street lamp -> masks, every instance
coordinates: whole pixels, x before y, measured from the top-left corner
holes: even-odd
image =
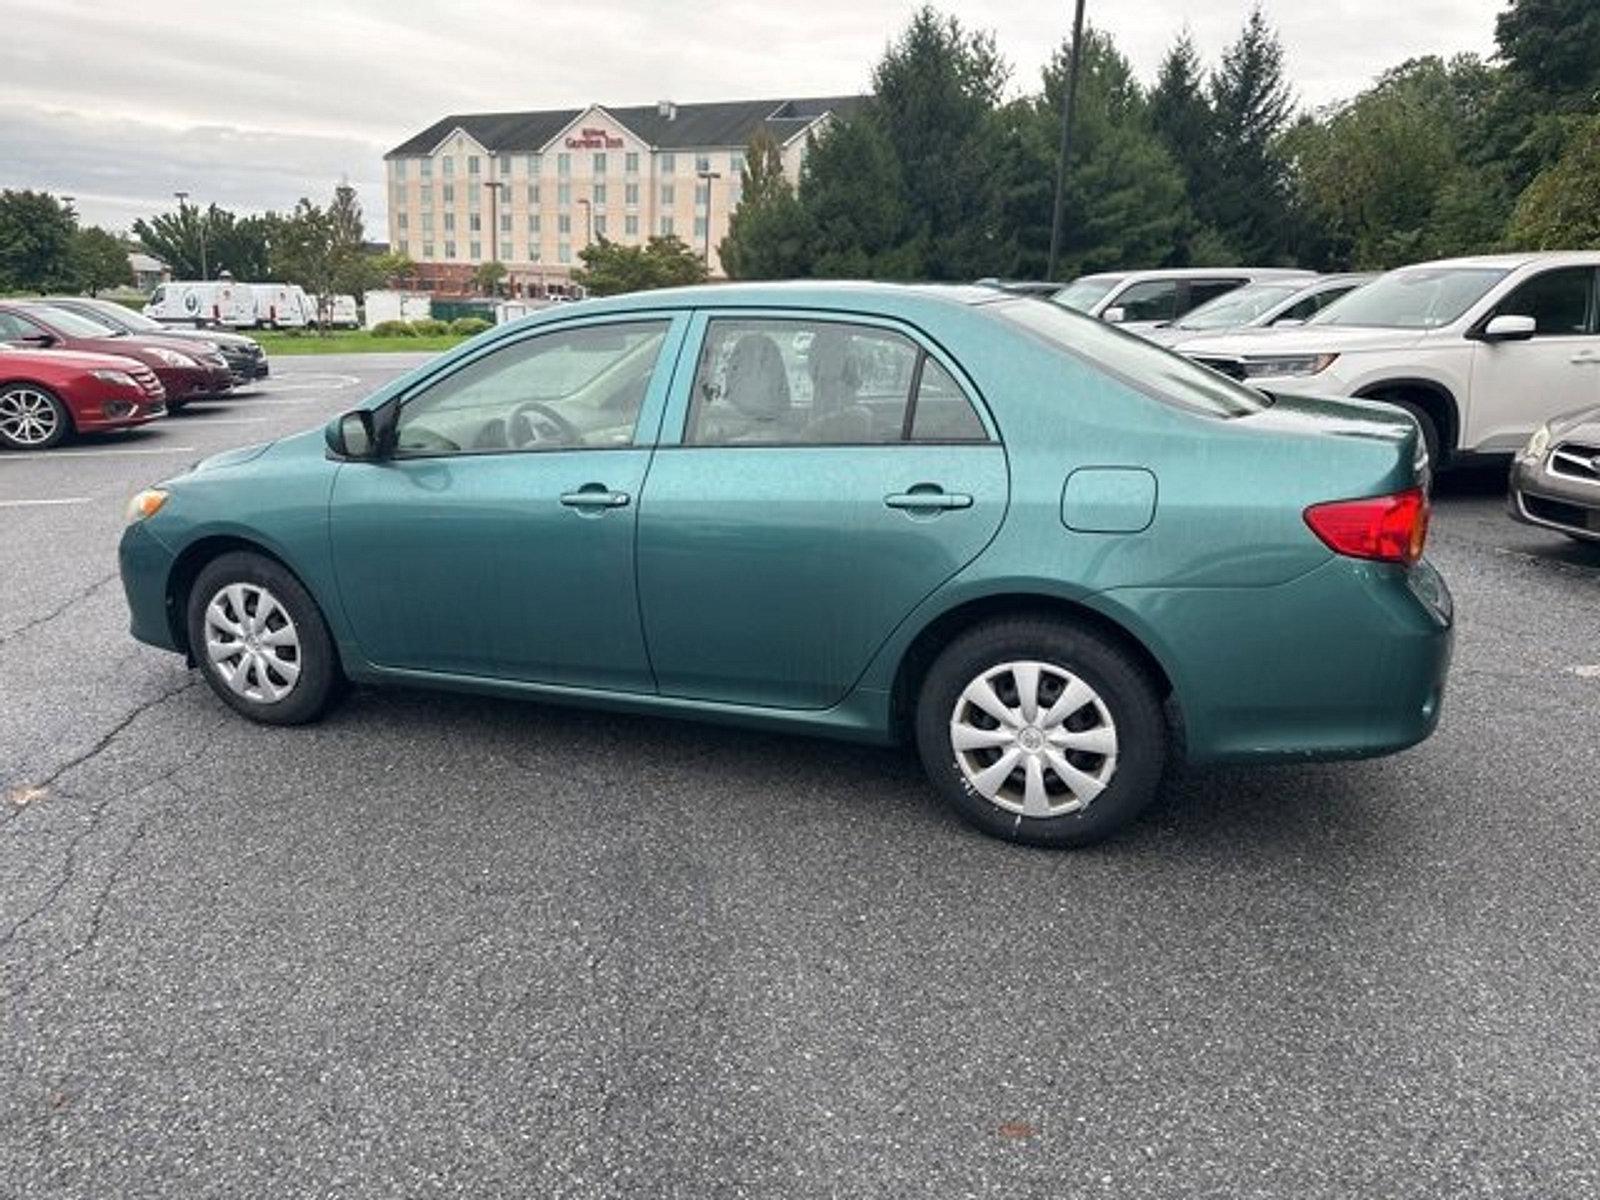
[[[498,262],[498,247],[497,243],[498,229],[498,197],[501,190],[505,185],[503,181],[495,180],[489,180],[482,185],[490,192],[491,248],[490,261]],[[493,162],[491,155],[491,170]]]
[[[710,243],[712,182],[721,178],[720,172],[706,170],[697,172],[697,177],[703,182],[705,195],[704,236],[704,259],[709,276],[710,268]]]
[[[208,272],[206,256],[205,233],[204,221],[200,217],[198,206],[196,206],[196,221],[199,237],[202,282],[208,279]],[[179,202],[181,216],[190,194],[189,192],[180,190],[173,193]]]
[[[593,218],[591,201],[586,198],[580,198],[575,202],[585,210],[584,224],[585,230],[585,238],[584,247],[587,248],[593,241]]]
[[[1064,83],[1064,93],[1058,163],[1053,203],[1051,234],[1046,275],[1047,281],[1055,278],[1062,235],[1063,208],[1075,97],[1080,71],[1085,10],[1085,0],[1076,0],[1068,76]]]

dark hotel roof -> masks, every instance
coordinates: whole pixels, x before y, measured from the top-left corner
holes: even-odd
[[[824,115],[849,116],[862,104],[863,96],[675,104],[669,117],[656,105],[618,107],[600,106],[627,130],[655,148],[665,150],[744,146],[758,129],[765,128],[781,143]],[[460,128],[491,152],[541,152],[554,137],[589,109],[576,108],[531,112],[451,115],[444,117],[391,150],[385,157],[425,155],[432,152],[454,129]]]

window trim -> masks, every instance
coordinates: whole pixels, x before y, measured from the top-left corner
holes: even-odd
[[[684,351],[693,346],[692,359],[685,364],[685,354],[680,350],[680,364],[689,367],[682,379],[675,378],[657,446],[657,450],[767,450],[884,449],[894,447],[981,447],[1005,445],[988,406],[972,379],[936,341],[911,323],[877,314],[815,309],[721,308],[696,310],[686,336]],[[749,321],[763,320],[852,325],[884,330],[905,337],[917,351],[899,440],[892,441],[836,442],[695,443],[688,440],[694,398],[693,389],[709,344],[708,333],[712,322],[718,320]],[[924,364],[930,356],[948,373],[977,417],[984,430],[984,438],[912,440],[906,435],[915,416],[917,393]]]

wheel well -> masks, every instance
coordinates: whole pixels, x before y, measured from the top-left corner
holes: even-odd
[[[1037,617],[1071,624],[1090,630],[1131,654],[1144,670],[1162,700],[1167,703],[1169,718],[1176,727],[1178,715],[1172,702],[1172,681],[1160,663],[1143,643],[1117,622],[1086,606],[1057,597],[1029,594],[1007,594],[972,600],[939,616],[920,632],[903,655],[895,678],[891,700],[891,720],[897,740],[910,741],[917,698],[926,674],[943,649],[964,632],[980,624],[1000,618]]]
[[[1426,380],[1395,380],[1365,387],[1356,394],[1358,398],[1395,401],[1406,400],[1416,405],[1433,418],[1440,440],[1441,458],[1448,458],[1457,450],[1460,426],[1458,405],[1450,392],[1441,385]]]
[[[212,561],[224,554],[237,551],[253,553],[272,560],[291,573],[296,574],[281,558],[258,543],[237,536],[213,536],[200,539],[188,546],[178,557],[168,575],[166,590],[166,610],[169,627],[178,650],[193,656],[188,644],[187,615],[188,595],[199,573]]]

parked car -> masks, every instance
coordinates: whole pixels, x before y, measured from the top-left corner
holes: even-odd
[[[1179,318],[1203,304],[1253,282],[1269,280],[1311,280],[1315,272],[1272,268],[1186,268],[1102,273],[1081,276],[1051,296],[1053,303],[1122,326],[1132,332],[1142,333]]]
[[[4,301],[0,303],[0,340],[41,348],[54,348],[115,355],[135,360],[152,369],[163,386],[168,411],[177,411],[193,400],[224,396],[232,387],[232,378],[222,354],[214,349],[156,335],[132,335],[113,330],[96,321],[38,301]]]
[[[1517,520],[1558,531],[1583,542],[1600,542],[1600,406],[1553,419],[1538,427],[1513,463],[1509,493],[1510,512]]]
[[[164,325],[183,325],[191,327],[251,328],[257,324],[256,297],[250,285],[227,279],[212,281],[171,281],[157,286],[143,309],[143,314]]]
[[[15,450],[41,450],[56,446],[74,433],[101,432],[135,427],[160,418],[166,411],[162,384],[147,366],[128,357],[27,348],[0,343],[0,446]]]
[[[171,328],[115,302],[85,297],[47,297],[45,302],[56,308],[64,309],[131,335],[158,334],[164,339],[179,339],[189,345],[208,345],[214,347],[223,357],[236,385],[267,377],[270,371],[266,354],[256,339],[218,329],[196,330]]]
[[[1303,283],[1295,280],[1273,280],[1248,284],[1202,305],[1177,320],[1143,332],[1144,337],[1161,345],[1175,346],[1199,336],[1244,329],[1287,328],[1301,325],[1338,299],[1377,277],[1373,274],[1330,274]]]
[[[1561,413],[1600,403],[1600,325],[1595,307],[1600,251],[1493,255],[1432,262],[1395,270],[1327,307],[1299,330],[1247,332],[1185,342],[1181,352],[1208,366],[1273,393],[1303,391],[1377,399],[1408,411],[1422,428],[1431,458],[1440,467],[1470,455],[1512,455],[1541,423]]]
[[[1106,325],[1053,305],[980,288],[729,284],[568,304],[490,331],[382,389],[325,428],[216,457],[138,497],[119,555],[136,638],[192,657],[221,700],[252,720],[294,725],[322,714],[345,679],[435,686],[881,741],[911,736],[934,785],[959,814],[989,833],[1026,842],[1074,846],[1107,835],[1146,807],[1170,763],[1381,755],[1425,739],[1437,721],[1452,637],[1449,591],[1422,555],[1427,519],[1416,424],[1380,404],[1310,399],[1277,402]]]

